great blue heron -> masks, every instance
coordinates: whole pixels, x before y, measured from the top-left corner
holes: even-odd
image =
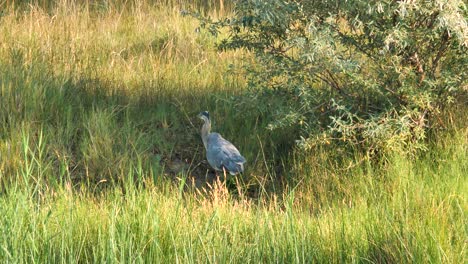
[[[202,119],[204,123],[201,130],[201,135],[206,151],[206,155],[208,162],[215,170],[227,172],[232,175],[235,175],[244,171],[244,163],[246,162],[245,158],[241,155],[236,147],[230,142],[225,139],[218,133],[210,133],[211,127],[211,123],[208,111],[204,111],[197,116]]]

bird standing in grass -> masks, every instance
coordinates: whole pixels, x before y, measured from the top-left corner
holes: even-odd
[[[245,158],[241,155],[236,147],[230,142],[225,139],[218,133],[210,133],[211,127],[211,123],[209,113],[208,111],[204,111],[197,116],[202,119],[204,123],[201,130],[201,135],[206,151],[206,155],[208,162],[214,169],[218,171],[223,171],[226,175],[226,172],[232,175],[235,175],[244,171],[244,163],[246,162]]]

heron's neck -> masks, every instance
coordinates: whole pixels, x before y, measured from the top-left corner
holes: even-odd
[[[207,120],[203,125],[201,130],[201,134],[204,146],[205,146],[205,150],[207,147],[207,142],[208,136],[210,133],[211,128],[211,124],[210,120]]]

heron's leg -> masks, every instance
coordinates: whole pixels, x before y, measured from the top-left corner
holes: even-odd
[[[227,186],[226,185],[227,179],[227,173],[225,168],[223,166],[223,176],[224,174],[223,185]]]
[[[221,183],[219,175],[217,170],[215,170],[215,183],[219,188],[221,185]]]

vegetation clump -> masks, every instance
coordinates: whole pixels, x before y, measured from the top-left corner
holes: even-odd
[[[239,49],[250,50],[254,55],[256,61],[245,66],[250,94],[260,112],[275,111],[269,129],[293,128],[296,132],[297,142],[304,150],[320,144],[328,144],[333,141],[349,146],[356,146],[370,153],[392,151],[412,153],[425,147],[428,130],[448,125],[440,123],[441,111],[455,101],[459,101],[467,94],[468,37],[467,10],[464,1],[343,1],[282,1],[243,0],[235,2],[233,16],[215,22],[200,16],[201,25],[216,34],[225,27],[230,34],[220,42],[219,48],[224,50]],[[277,96],[283,98],[274,105],[270,104]]]

